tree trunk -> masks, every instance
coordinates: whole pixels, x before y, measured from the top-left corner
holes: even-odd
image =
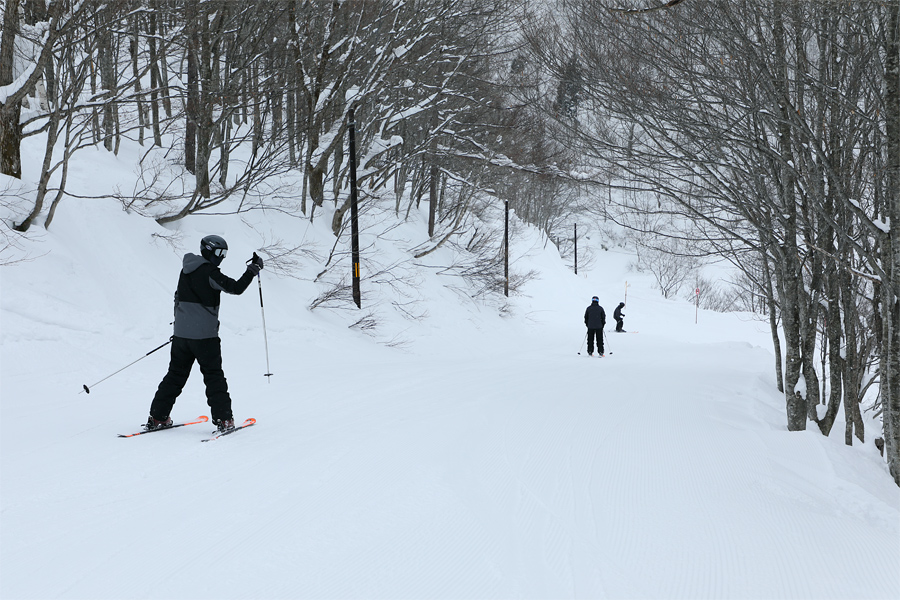
[[[0,172],[15,178],[21,179],[21,157],[20,150],[22,135],[20,124],[20,114],[21,102],[14,100],[4,103],[0,103]],[[0,87],[12,84],[14,80],[14,49],[18,28],[18,2],[7,0],[4,5],[2,37],[0,37]]]
[[[116,104],[112,101],[116,94],[118,86],[114,38],[111,28],[106,27],[101,30],[98,46],[98,57],[101,87],[107,94],[106,101],[103,106],[102,117],[103,142],[106,149],[111,152],[115,151],[117,140],[117,113]]]
[[[321,207],[324,203],[324,179],[325,171],[322,165],[322,157],[318,158],[314,164],[313,158],[318,149],[319,141],[319,131],[318,126],[315,122],[314,115],[311,110],[310,115],[310,121],[307,135],[308,145],[307,144],[306,173],[308,195],[313,204],[311,212],[311,220],[314,215],[316,207]]]
[[[171,118],[172,114],[171,96],[168,84],[169,79],[166,48],[166,44],[160,44],[159,49],[159,55],[156,63],[159,67],[160,71],[159,78],[163,107],[167,118]],[[163,40],[168,39],[167,34],[165,18],[158,20],[159,35],[159,39]],[[153,0],[154,9],[158,8],[159,0]]]
[[[781,267],[782,275],[780,301],[781,299],[782,321],[786,347],[785,386],[787,422],[789,431],[800,431],[805,430],[807,413],[806,402],[800,391],[796,389],[802,373],[803,364],[801,346],[798,283],[798,277],[794,268],[794,262],[789,257]],[[785,248],[788,253],[797,248]]]
[[[159,96],[160,88],[162,84],[159,64],[160,58],[157,48],[157,41],[156,37],[157,29],[157,16],[156,12],[151,10],[149,14],[149,39],[150,81],[151,88],[150,97],[151,123],[154,140],[154,145],[161,147],[162,143],[160,123],[159,100]]]
[[[66,134],[63,147],[63,152],[62,167],[59,186],[57,188],[55,197],[51,204],[46,218],[44,224],[44,228],[48,229],[53,220],[58,206],[65,194],[68,173],[69,161],[73,148],[71,136],[73,113],[69,112],[66,116]]]
[[[830,390],[826,412],[819,424],[821,432],[825,435],[829,435],[840,407],[842,397],[846,396],[842,391],[842,383],[846,369],[841,353],[841,324],[840,283],[838,279],[838,271],[833,259],[828,259],[826,278],[826,288],[828,292],[828,305],[826,317],[824,338],[828,340],[828,358],[830,365],[829,378]],[[848,337],[848,345],[854,342]]]
[[[297,108],[298,104],[297,100],[298,86],[296,81],[297,75],[297,67],[299,59],[299,43],[290,43],[288,47],[286,71],[286,121],[288,141],[289,163],[292,167],[298,165],[297,154],[297,125],[298,121]],[[296,16],[296,6],[294,1],[290,0],[288,6],[288,31],[292,34],[297,31]]]
[[[263,131],[263,121],[261,111],[261,99],[264,95],[260,90],[260,82],[258,60],[251,65],[252,77],[252,88],[253,92],[252,97],[253,130],[251,154],[256,156],[263,141],[264,132]],[[321,206],[321,202],[317,205]]]
[[[331,226],[333,234],[337,237],[340,235],[343,221],[343,217],[347,210],[349,210],[351,206],[351,197],[348,195],[340,207],[336,207],[332,220]]]
[[[333,171],[332,192],[335,206],[337,206],[341,188],[342,179],[340,175],[341,170],[344,160],[344,146],[341,144],[337,144],[334,149],[333,156]]]
[[[51,170],[53,153],[58,135],[58,128],[60,117],[57,109],[50,116],[47,132],[47,138],[44,157],[37,189],[35,203],[33,209],[23,222],[16,226],[15,230],[22,232],[26,232],[37,218],[39,216],[42,209],[52,171]]]
[[[842,277],[843,281],[838,285],[843,291],[842,295],[844,318],[844,330],[846,342],[846,356],[843,362],[843,383],[845,422],[845,445],[852,445],[852,441],[854,430],[858,439],[863,443],[865,438],[865,432],[859,405],[862,394],[862,380],[866,370],[867,342],[857,345],[858,334],[859,312],[856,304],[858,295],[852,291],[856,289],[856,283],[848,268],[843,270]],[[864,352],[858,351],[860,347]]]
[[[91,97],[96,97],[98,90],[98,62],[94,57],[94,42],[90,40],[85,40],[85,54],[89,56],[90,64],[90,89]],[[102,134],[100,116],[100,110],[94,105],[91,109],[91,129],[92,139],[94,144],[99,144],[102,139]]]
[[[819,292],[806,293],[805,287],[801,283],[800,291],[804,293],[801,296],[801,338],[803,362],[803,373],[806,384],[806,408],[808,420],[818,423],[817,406],[819,402],[819,379],[815,367],[815,351],[817,339],[817,326],[819,309],[818,300]]]
[[[778,391],[784,393],[784,376],[782,362],[782,354],[781,343],[778,331],[778,307],[776,302],[775,291],[773,284],[769,257],[764,250],[761,255],[761,261],[763,272],[764,292],[765,292],[768,311],[770,329],[773,339],[773,351],[775,355],[775,369],[776,383]],[[768,247],[763,241],[763,236],[760,234],[760,247],[764,249]]]
[[[42,21],[47,20],[47,12],[43,0],[26,0],[24,4],[24,19],[25,23],[32,26]],[[16,2],[11,2],[12,4],[16,4]]]
[[[288,83],[286,101],[286,121],[289,163],[293,167],[297,165],[296,130],[296,124],[297,120],[296,111],[296,95],[294,91],[293,74],[293,69],[289,69],[287,76]]]
[[[802,287],[803,283],[797,243],[797,209],[795,201],[795,181],[789,164],[792,160],[792,146],[789,109],[789,94],[783,17],[781,13],[782,5],[776,3],[773,30],[775,49],[775,84],[777,88],[777,98],[781,113],[778,128],[778,150],[781,158],[776,167],[779,179],[778,186],[781,213],[784,223],[784,244],[780,252],[780,279],[779,283],[786,351],[785,387],[787,423],[789,431],[800,431],[806,428],[807,407],[805,399],[796,388],[803,368],[800,304],[803,300]]]
[[[890,227],[885,257],[889,262],[884,270],[889,273],[890,281],[883,285],[882,307],[884,323],[881,363],[882,375],[882,393],[885,451],[890,472],[896,483],[900,486],[900,306],[898,302],[900,282],[900,2],[895,1],[886,6],[885,39],[886,60],[885,67],[885,115],[888,152],[887,179],[888,183],[887,198]]]
[[[214,27],[204,13],[198,21],[200,32],[199,58],[197,62],[198,78],[197,103],[195,108],[196,122],[196,150],[195,169],[196,185],[200,196],[204,198],[210,198],[210,188],[209,163],[212,150],[211,141],[213,133],[212,104],[215,93],[212,69],[211,28],[214,32],[219,27]],[[218,13],[217,22],[221,22],[221,9]]]
[[[140,80],[139,55],[139,17],[136,13],[132,18],[132,38],[129,45],[131,55],[136,107],[138,122],[138,142],[142,147],[144,143],[144,130],[146,126],[144,110],[144,104],[142,98],[142,88]]]
[[[20,125],[20,102],[16,102],[11,105],[3,105],[0,109],[0,172],[6,175],[20,179],[22,175],[20,150],[22,137],[22,133]]]
[[[188,80],[185,113],[186,118],[184,147],[185,151],[185,167],[188,172],[196,175],[197,141],[197,124],[199,120],[199,96],[198,67],[199,51],[197,38],[198,30],[196,7],[193,2],[186,2],[186,30],[187,40],[186,44],[187,74]]]

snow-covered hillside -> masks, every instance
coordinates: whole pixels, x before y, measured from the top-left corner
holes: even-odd
[[[262,278],[272,380],[265,379],[266,357],[257,285],[238,297],[224,297],[221,312],[224,361],[237,420],[255,416],[258,426],[204,445],[210,426],[198,425],[125,440],[115,434],[137,431],[168,362],[165,348],[83,394],[79,392],[169,339],[173,293],[183,252],[195,252],[203,234],[220,233],[231,246],[222,271],[236,278],[253,251],[275,240],[312,248],[324,258],[333,243],[326,214],[313,223],[274,212],[188,218],[167,230],[108,201],[65,200],[51,228],[20,249],[33,260],[3,267],[0,311],[0,598],[899,598],[900,594],[900,496],[873,444],[844,447],[841,434],[787,433],[782,396],[775,390],[771,339],[764,324],[744,314],[701,313],[697,324],[692,304],[663,300],[647,277],[628,270],[632,257],[623,249],[600,251],[590,272],[571,273],[554,248],[528,227],[520,227],[513,243],[514,268],[539,274],[514,297],[470,299],[460,279],[439,272],[454,259],[449,248],[412,262],[409,249],[425,240],[422,214],[376,239],[372,226],[364,240],[363,270],[398,264],[395,281],[364,287],[364,307],[308,309],[323,287],[313,281],[323,264],[305,257],[290,276],[265,270]],[[628,280],[625,334],[609,333],[606,358],[586,357],[582,314],[595,294],[611,316]],[[172,414],[177,421],[209,413],[197,369]],[[365,315],[375,328],[348,327]]]

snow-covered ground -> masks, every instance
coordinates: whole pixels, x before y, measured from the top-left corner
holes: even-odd
[[[524,226],[514,239],[515,268],[539,272],[519,296],[471,301],[460,281],[432,269],[451,260],[444,248],[405,270],[402,283],[364,290],[364,309],[307,309],[320,290],[312,280],[322,265],[309,260],[291,277],[262,272],[271,378],[268,382],[257,284],[240,297],[222,296],[223,358],[238,421],[255,416],[257,426],[205,445],[211,425],[197,425],[126,440],[115,434],[137,431],[168,362],[167,347],[84,393],[79,392],[169,339],[173,293],[183,251],[197,252],[200,236],[218,232],[231,244],[222,271],[237,278],[246,258],[273,236],[330,250],[327,214],[314,223],[277,214],[188,218],[171,229],[181,233],[176,249],[159,240],[164,229],[109,202],[66,199],[50,229],[22,248],[33,260],[2,268],[0,316],[0,598],[900,598],[900,496],[873,444],[873,421],[865,445],[844,446],[841,421],[832,436],[786,432],[783,398],[775,389],[771,339],[765,325],[746,314],[699,313],[686,301],[664,301],[646,276],[628,270],[632,258],[624,249],[599,250],[592,271],[572,274],[553,248]],[[623,297],[627,280],[626,328],[639,333],[614,334],[610,315],[606,358],[586,357],[582,314],[594,294],[609,313]],[[409,248],[426,240],[420,214],[380,239],[364,239],[363,270],[409,258]],[[197,369],[172,414],[181,421],[209,413]],[[347,327],[369,313],[379,325],[373,331]]]

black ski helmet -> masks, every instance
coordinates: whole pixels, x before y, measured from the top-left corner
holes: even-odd
[[[227,254],[228,247],[226,241],[221,236],[215,235],[207,235],[201,241],[201,255],[212,264],[215,266],[219,266]]]

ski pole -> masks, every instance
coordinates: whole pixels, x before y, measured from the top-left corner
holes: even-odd
[[[268,348],[266,327],[261,279],[261,275],[258,273],[257,278],[258,282],[261,311],[264,339],[266,359],[266,373],[264,374],[267,378],[267,380],[270,384],[271,371],[269,361],[269,355]],[[257,255],[254,251],[254,259]]]
[[[131,366],[169,344],[173,341],[174,337],[173,335],[169,340],[145,354],[145,355],[132,362],[104,378],[93,384],[92,384],[91,388],[99,384]],[[89,394],[91,390],[85,383],[82,391]]]
[[[612,354],[613,353],[609,344],[608,337],[608,335],[606,333],[605,328],[603,334],[606,341],[606,345],[608,350],[608,354]]]
[[[583,340],[582,340],[580,348],[578,352],[578,355],[581,355],[581,350],[584,346],[585,343],[587,339],[588,334],[587,331]]]

